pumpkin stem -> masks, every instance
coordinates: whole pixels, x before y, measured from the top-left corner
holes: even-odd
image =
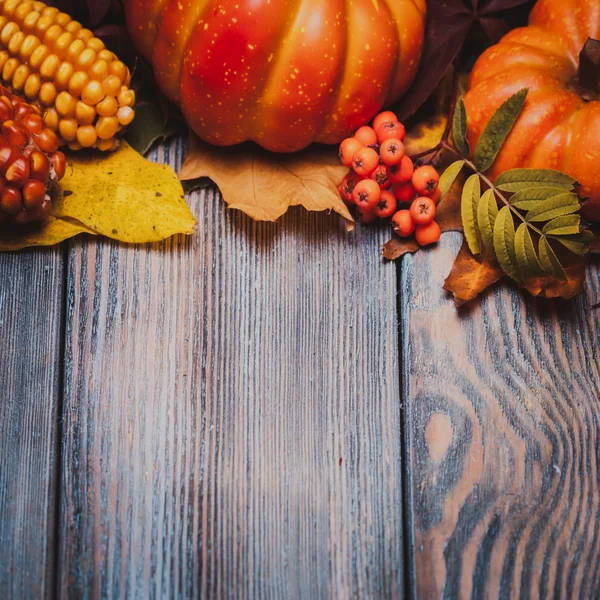
[[[600,96],[600,41],[589,37],[580,54],[578,73],[572,87],[576,91],[581,95],[582,99],[586,101],[597,100]]]

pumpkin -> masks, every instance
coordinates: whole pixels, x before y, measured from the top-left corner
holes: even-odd
[[[594,39],[600,37],[600,2],[596,0],[538,0],[531,13],[528,26],[511,31],[496,45],[490,48],[477,60],[470,78],[470,89],[464,98],[469,122],[468,139],[473,149],[491,116],[508,97],[526,87],[529,91],[524,108],[489,174],[492,179],[504,171],[515,168],[548,168],[562,171],[575,178],[580,185],[580,196],[587,199],[581,212],[590,220],[600,220],[600,95],[598,62],[600,46]]]
[[[424,38],[425,0],[124,0],[129,33],[140,53],[152,64],[158,84],[167,97],[180,106],[189,125],[205,141],[218,145],[230,145],[252,139],[271,151],[286,152],[298,150],[312,142],[337,143],[371,118],[383,107],[399,99],[412,83],[418,69]]]

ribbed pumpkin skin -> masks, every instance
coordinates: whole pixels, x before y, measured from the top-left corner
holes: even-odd
[[[492,178],[504,171],[514,168],[550,168],[560,170],[574,177],[583,187],[581,194],[591,199],[583,211],[586,218],[600,221],[600,101],[584,102],[580,96],[568,88],[568,84],[576,77],[580,53],[589,37],[596,39],[600,38],[600,2],[596,0],[539,0],[531,14],[528,27],[513,30],[496,45],[487,50],[477,61],[470,79],[470,90],[465,97],[469,123],[469,141],[473,149],[487,122],[503,101],[522,88],[530,88],[524,109],[500,154],[490,171]]]
[[[158,83],[169,99],[180,105],[189,124],[202,139],[217,145],[230,145],[252,139],[271,151],[286,152],[298,150],[313,142],[336,143],[374,116],[382,107],[399,99],[412,83],[418,69],[424,38],[425,0],[125,0],[128,29],[139,51],[153,65]]]

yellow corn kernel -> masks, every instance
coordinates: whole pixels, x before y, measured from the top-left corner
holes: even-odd
[[[43,118],[45,126],[50,129],[54,131],[58,129],[59,122],[59,118],[58,114],[56,110],[51,108],[44,113]]]
[[[28,77],[25,83],[24,90],[25,96],[30,100],[34,100],[38,99],[38,95],[40,90],[41,84],[41,79],[37,73],[31,73]]]
[[[40,75],[45,79],[53,79],[54,75],[56,71],[60,65],[60,59],[54,54],[49,54],[43,62],[39,69]]]
[[[4,51],[1,51],[0,54],[0,70],[2,70],[5,64],[8,60],[9,59],[9,55],[8,52]]]
[[[4,5],[3,12],[8,16],[12,16],[14,13],[17,7],[20,3],[20,0],[5,0]]]
[[[66,89],[74,72],[74,68],[72,64],[66,61],[62,62],[57,71],[54,78],[57,88],[62,90]]]
[[[87,47],[93,50],[97,53],[105,49],[105,44],[100,39],[96,37],[93,37],[87,41]]]
[[[82,40],[87,43],[90,39],[94,37],[93,33],[90,29],[82,28],[77,32],[76,36],[77,38]]]
[[[42,64],[45,60],[50,54],[50,50],[47,46],[42,44],[35,49],[32,54],[29,60],[30,66],[35,69],[39,69]]]
[[[29,67],[25,64],[20,64],[17,68],[14,73],[12,81],[12,86],[15,91],[18,92],[22,91],[25,85],[25,83],[30,73]]]
[[[57,91],[55,85],[51,82],[46,82],[41,85],[39,95],[39,100],[42,105],[48,106],[52,105],[55,101],[57,96]]]
[[[15,58],[9,58],[4,65],[2,72],[2,77],[6,82],[12,82],[13,77],[16,70],[19,65],[19,61]]]
[[[94,146],[97,140],[97,134],[95,128],[91,125],[85,125],[79,127],[77,131],[77,141],[81,146],[85,148]]]
[[[96,110],[92,107],[84,103],[85,102],[78,101],[76,105],[75,116],[78,122],[83,125],[91,125],[94,121],[97,115]]]
[[[112,75],[116,75],[120,79],[121,83],[126,82],[129,78],[129,70],[123,62],[117,60],[110,63],[109,67],[109,71]]]
[[[91,79],[82,91],[81,97],[84,102],[89,105],[94,106],[104,98],[104,93],[102,84],[99,82]]]
[[[129,125],[132,121],[134,117],[134,110],[130,107],[120,107],[117,112],[117,117],[120,124],[124,126]]]
[[[72,21],[71,17],[66,13],[62,12],[60,12],[56,17],[55,19],[56,23],[60,25],[64,28],[68,23]]]
[[[14,13],[15,18],[17,22],[21,22],[25,19],[27,15],[35,11],[31,2],[21,2],[17,7]]]
[[[23,25],[22,27],[25,32],[32,33],[35,31],[37,23],[41,16],[39,12],[33,11],[28,14],[23,20]]]
[[[85,44],[82,40],[76,39],[70,44],[67,53],[67,59],[74,63],[77,58],[85,49]]]
[[[119,94],[117,99],[120,106],[133,106],[135,103],[135,92],[132,90],[126,88],[121,90]]]
[[[35,28],[37,35],[42,39],[49,28],[54,25],[53,20],[49,17],[42,15],[37,21]]]
[[[31,57],[33,53],[41,44],[40,40],[35,36],[29,33],[25,38],[20,48],[19,53],[20,58],[24,61],[26,61]]]
[[[78,151],[82,149],[82,146],[76,142],[71,142],[68,144],[68,148],[73,151]]]
[[[75,35],[82,29],[82,26],[79,22],[72,20],[65,26],[65,30]]]
[[[11,38],[8,44],[8,51],[13,55],[17,55],[25,39],[25,34],[21,31],[17,31]]]
[[[121,89],[121,80],[117,76],[113,75],[109,75],[102,83],[104,93],[108,96],[117,96]]]
[[[65,119],[61,119],[58,125],[58,131],[60,135],[65,141],[70,142],[74,141],[77,136],[78,124],[76,120],[72,118]]]
[[[0,40],[5,47],[7,46],[11,39],[13,35],[14,35],[19,31],[19,27],[16,23],[12,22],[8,22],[2,29],[0,33]]]
[[[96,124],[96,131],[99,138],[103,140],[107,140],[113,138],[116,134],[119,128],[119,122],[117,118],[113,116],[108,117],[101,117]]]
[[[70,46],[73,41],[73,37],[71,33],[67,32],[63,32],[58,38],[55,43],[54,48],[55,53],[63,60],[67,55],[68,50]]]
[[[105,49],[98,52],[98,59],[101,60],[106,60],[104,61],[110,62],[116,59],[115,55],[109,50]]]
[[[57,96],[55,102],[55,106],[58,114],[64,117],[70,117],[74,115],[77,101],[71,94],[65,91],[61,91]]]
[[[94,79],[102,82],[108,75],[108,64],[106,60],[98,59],[88,70],[90,77]]]
[[[106,140],[98,139],[96,143],[96,147],[101,151],[112,151],[118,147],[118,142],[114,139],[110,139]]]
[[[43,41],[44,43],[53,48],[54,48],[59,37],[63,34],[63,28],[56,24],[54,24],[50,27],[49,27],[44,36]]]
[[[87,84],[89,80],[89,76],[86,72],[82,71],[78,71],[73,74],[68,85],[68,90],[73,96],[80,97],[82,91]]]
[[[77,57],[76,62],[79,69],[87,70],[93,65],[96,60],[96,53],[93,49],[87,48]]]
[[[117,112],[118,106],[117,100],[112,96],[106,96],[103,100],[96,105],[96,111],[100,116],[105,117],[112,116]]]
[[[51,18],[55,20],[56,15],[59,13],[59,9],[55,7],[50,7],[46,6],[42,11],[42,15]]]

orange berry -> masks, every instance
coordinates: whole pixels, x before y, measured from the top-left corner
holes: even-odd
[[[416,194],[412,182],[409,182],[397,184],[393,184],[392,190],[398,200],[399,201],[405,203],[412,201]]]
[[[403,143],[399,140],[395,138],[390,138],[382,143],[380,147],[380,155],[384,164],[390,166],[398,164],[401,162],[405,154],[405,149]]]
[[[379,164],[379,155],[373,148],[363,147],[354,154],[352,164],[354,171],[364,177],[369,177],[375,170]]]
[[[439,181],[439,175],[433,166],[426,165],[428,166],[423,166],[416,169],[412,177],[412,182],[418,194],[428,194],[433,192],[437,188]]]
[[[357,183],[353,191],[352,196],[355,204],[363,209],[369,210],[373,210],[379,201],[381,195],[381,191],[378,184],[374,181],[370,179],[364,179]]]
[[[405,129],[403,125],[397,121],[385,123],[378,128],[377,133],[377,141],[381,144],[388,139],[394,138],[403,141],[405,137]]]
[[[412,204],[410,208],[410,212],[413,219],[417,225],[425,225],[431,222],[435,218],[436,212],[436,207],[432,199],[427,197],[418,197]]]
[[[414,171],[414,166],[412,161],[409,156],[404,156],[399,164],[388,166],[387,170],[388,176],[392,184],[397,183],[406,183],[411,181]]]
[[[353,156],[363,145],[360,141],[354,138],[345,138],[340,145],[338,154],[342,164],[349,167],[352,165]]]
[[[386,219],[390,217],[396,212],[397,206],[397,201],[394,195],[390,192],[384,189],[381,193],[379,201],[373,209],[376,216],[383,219]]]
[[[392,225],[395,233],[401,237],[409,237],[414,231],[416,226],[409,210],[405,209],[395,213],[392,218]]]
[[[343,200],[350,204],[354,204],[354,201],[352,197],[352,193],[357,183],[363,179],[353,171],[350,171],[344,178],[341,183],[338,189]]]
[[[375,131],[378,131],[379,127],[380,127],[386,123],[393,122],[397,122],[398,120],[396,114],[391,111],[385,111],[380,113],[375,117],[373,121],[372,126]]]
[[[359,128],[354,135],[354,138],[360,141],[363,145],[368,146],[373,145],[377,143],[377,135],[375,131],[372,127],[366,125]]]
[[[441,232],[439,225],[436,221],[431,221],[430,223],[425,225],[417,226],[415,231],[416,239],[420,246],[424,246],[438,242],[440,238]]]
[[[441,190],[438,186],[432,193],[428,193],[424,195],[431,198],[436,205],[438,204],[441,198]]]
[[[386,167],[383,165],[379,165],[375,170],[370,176],[370,178],[377,182],[381,189],[388,189],[391,187],[391,183],[389,180]]]

